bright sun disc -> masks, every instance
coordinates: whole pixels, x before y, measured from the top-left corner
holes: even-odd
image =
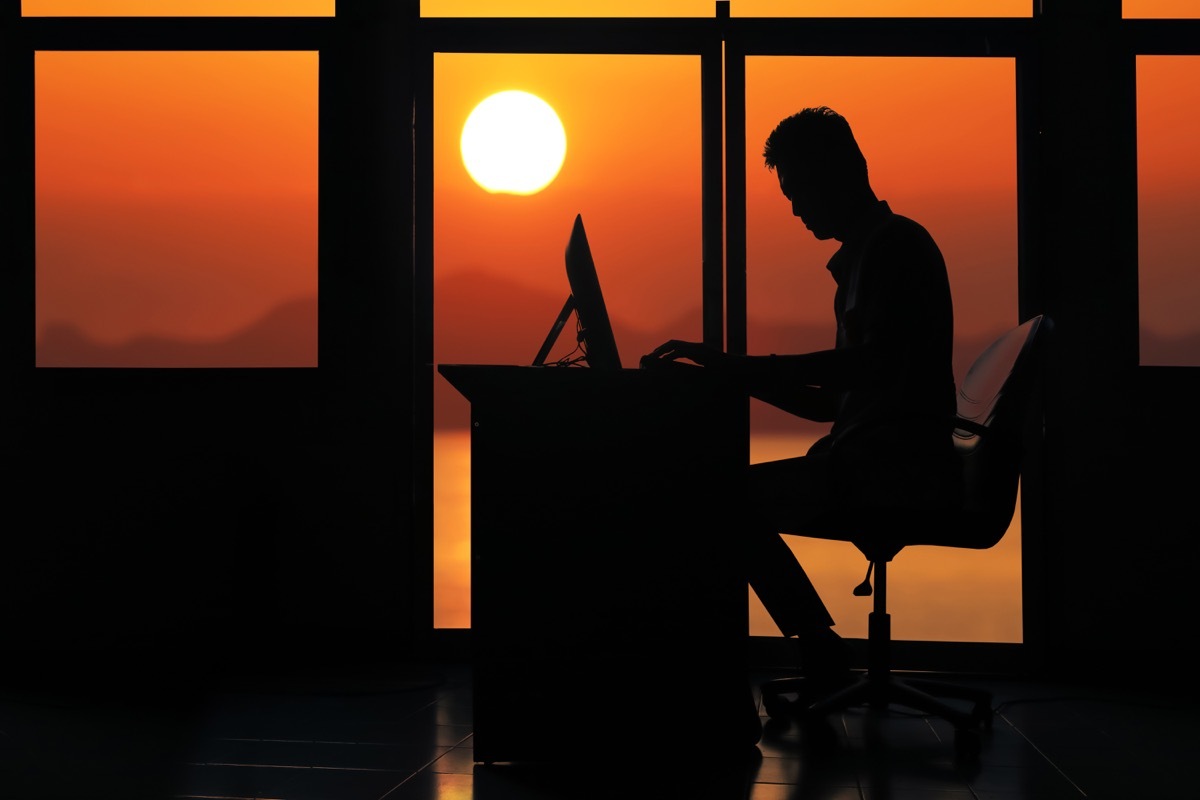
[[[512,90],[491,95],[476,106],[464,124],[460,144],[464,165],[474,181],[489,192],[528,195],[541,191],[556,177],[563,163],[566,150],[566,138],[564,128],[553,108],[543,100],[527,92]]]

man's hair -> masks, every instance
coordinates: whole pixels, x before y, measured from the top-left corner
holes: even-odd
[[[772,170],[798,163],[826,165],[831,173],[848,178],[855,177],[867,182],[867,165],[846,118],[826,106],[808,107],[782,120],[769,135],[764,145],[763,156],[767,168]]]

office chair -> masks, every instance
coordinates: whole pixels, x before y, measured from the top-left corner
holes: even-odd
[[[1038,315],[1000,336],[973,362],[959,387],[954,435],[955,449],[963,465],[964,495],[961,507],[906,520],[913,511],[865,510],[846,519],[844,528],[802,533],[806,536],[852,542],[868,559],[867,579],[853,590],[856,595],[873,595],[873,609],[869,615],[867,671],[847,686],[815,701],[802,700],[806,694],[804,677],[780,677],[761,684],[764,708],[772,719],[798,714],[808,718],[865,704],[881,709],[896,704],[945,719],[954,725],[956,754],[969,758],[978,755],[980,730],[991,728],[992,710],[990,693],[939,681],[900,677],[890,672],[890,616],[887,611],[887,564],[906,546],[929,545],[978,549],[992,548],[1005,534],[1015,510],[1023,445],[1023,431],[1040,371],[1037,361],[1052,324],[1049,319]],[[971,705],[969,712],[940,698],[963,701]],[[800,697],[793,702],[783,696],[794,693]]]

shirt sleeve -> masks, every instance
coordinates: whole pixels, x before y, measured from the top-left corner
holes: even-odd
[[[801,354],[755,357],[773,362],[763,384],[773,383],[790,392],[818,388],[835,394],[849,390],[871,389],[894,383],[913,370],[920,371],[920,359],[929,357],[941,365],[944,331],[952,328],[945,264],[939,249],[922,226],[899,216],[870,244],[859,265],[852,298],[843,311],[838,347]]]

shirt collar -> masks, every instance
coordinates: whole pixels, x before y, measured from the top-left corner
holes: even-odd
[[[865,211],[848,226],[848,233],[841,246],[828,263],[827,267],[838,284],[842,282],[851,265],[857,260],[854,256],[865,244],[878,227],[892,215],[887,201],[877,200],[867,207]]]

